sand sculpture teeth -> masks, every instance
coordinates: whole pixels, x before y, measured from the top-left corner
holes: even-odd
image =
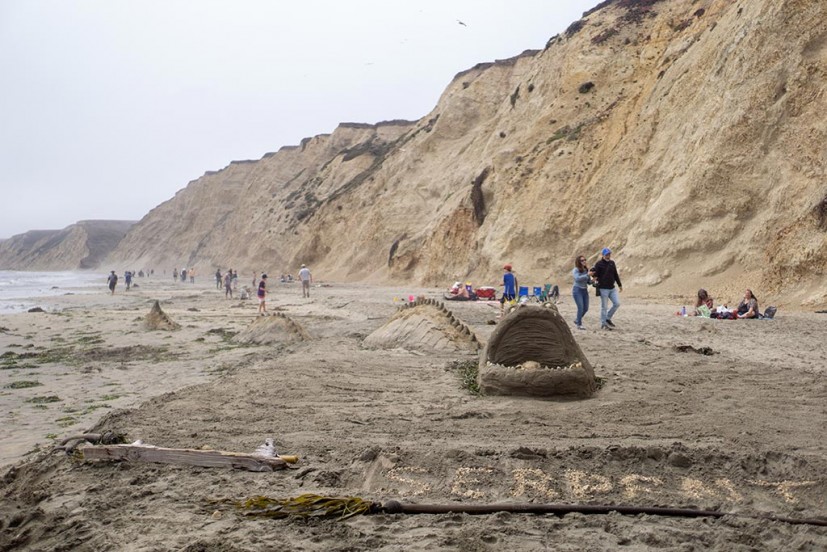
[[[486,394],[523,395],[542,397],[566,396],[587,397],[596,391],[593,368],[574,339],[566,323],[560,315],[555,305],[550,304],[541,306],[521,305],[512,310],[496,327],[480,357],[478,381],[481,391]]]
[[[275,312],[272,316],[256,317],[252,323],[233,338],[233,341],[248,344],[272,344],[289,342],[306,341],[312,338],[301,325],[282,312]]]

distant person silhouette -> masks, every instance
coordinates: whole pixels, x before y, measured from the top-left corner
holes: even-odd
[[[302,264],[300,270],[298,274],[302,284],[302,292],[304,298],[310,298],[310,285],[313,281],[311,272],[306,266],[305,264]]]
[[[112,295],[114,295],[116,286],[117,285],[118,277],[114,270],[113,269],[108,277],[108,287]]]
[[[266,307],[266,285],[267,275],[262,273],[261,279],[258,286],[257,294],[259,301],[258,313],[264,316],[267,314]]]
[[[223,280],[225,292],[225,298],[233,299],[233,292],[232,285],[233,281],[232,274],[233,274],[232,269],[229,269],[225,275]]]

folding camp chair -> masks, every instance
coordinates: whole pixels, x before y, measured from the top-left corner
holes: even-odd
[[[559,297],[559,290],[558,286],[550,284],[545,284],[542,292],[540,295],[540,302],[551,302],[557,304]]]
[[[526,286],[520,286],[518,292],[517,303],[526,303],[529,299],[529,288]]]

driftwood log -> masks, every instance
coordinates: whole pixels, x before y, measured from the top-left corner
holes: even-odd
[[[205,467],[219,467],[241,469],[257,472],[265,472],[286,469],[289,463],[294,463],[298,459],[292,456],[276,457],[265,457],[248,454],[210,450],[179,449],[165,448],[142,445],[109,445],[107,446],[88,446],[77,449],[83,460],[119,460],[196,466]]]
[[[553,304],[548,303],[542,306],[528,305],[518,306],[502,319],[496,327],[480,357],[478,381],[481,392],[485,394],[518,395],[541,397],[587,397],[593,394],[596,388],[593,368],[575,340],[568,326]]]

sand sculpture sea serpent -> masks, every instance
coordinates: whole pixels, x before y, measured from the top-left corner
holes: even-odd
[[[480,357],[478,380],[480,391],[484,394],[513,395],[524,395],[538,397],[571,397],[584,398],[592,395],[596,388],[593,368],[577,343],[555,305],[547,302],[544,306],[526,305],[518,306],[505,316],[496,327]]]
[[[233,337],[232,341],[245,344],[257,344],[261,345],[298,342],[310,340],[310,336],[302,326],[291,318],[282,313],[278,312],[268,316],[259,316],[246,328]]]
[[[403,305],[387,322],[364,339],[363,344],[371,348],[387,349],[398,348],[431,352],[465,352],[476,353],[480,346],[476,336],[472,330],[445,307],[444,303],[436,300],[420,297],[413,302]]]
[[[159,301],[155,300],[153,306],[150,311],[146,316],[144,320],[144,327],[149,330],[166,330],[170,331],[179,329],[180,325],[172,320],[161,308]]]

